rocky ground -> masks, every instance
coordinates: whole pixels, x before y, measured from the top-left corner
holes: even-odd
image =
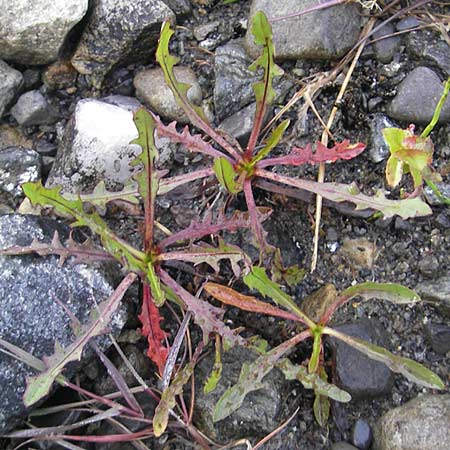
[[[24,244],[25,235],[49,239],[55,227],[50,219],[23,219],[15,215],[23,199],[20,183],[41,179],[47,186],[60,185],[68,192],[89,192],[102,179],[111,189],[127,181],[130,175],[129,163],[139,148],[129,143],[136,135],[131,113],[142,104],[159,113],[164,121],[188,122],[183,112],[174,104],[149,48],[154,48],[163,18],[176,19],[178,28],[170,49],[182,59],[176,76],[193,85],[189,93],[191,102],[201,105],[212,122],[245,142],[254,110],[252,85],[256,76],[247,69],[255,53],[248,31],[248,16],[261,7],[269,17],[278,17],[314,5],[315,0],[274,2],[262,0],[226,2],[202,0],[129,1],[110,2],[73,0],[69,2],[52,1],[47,24],[30,46],[35,30],[27,29],[30,18],[3,7],[9,36],[18,36],[16,41],[0,33],[0,137],[0,245]],[[425,196],[434,214],[410,220],[376,218],[326,203],[323,212],[317,271],[309,273],[312,251],[314,203],[258,191],[257,202],[275,210],[266,225],[270,241],[281,248],[285,261],[306,268],[305,280],[290,292],[303,308],[312,307],[306,297],[329,283],[339,290],[362,281],[397,282],[417,290],[426,302],[410,307],[378,302],[354,303],[341,310],[333,321],[349,333],[383,345],[391,351],[416,360],[437,373],[445,382],[449,382],[450,240],[450,209],[425,189]],[[329,371],[335,381],[355,398],[349,404],[333,403],[328,425],[322,428],[314,421],[311,392],[273,372],[238,413],[215,425],[211,421],[211,410],[221,391],[211,398],[201,393],[201,382],[208,374],[212,353],[199,364],[196,377],[198,384],[194,424],[212,439],[223,443],[249,436],[254,444],[298,410],[292,421],[261,448],[266,450],[445,449],[450,435],[449,396],[419,387],[338,343],[329,342]],[[382,127],[416,125],[419,132],[429,121],[442,91],[442,81],[450,76],[449,5],[422,2],[423,6],[401,13],[373,34],[358,60],[331,129],[335,139],[366,142],[368,148],[354,160],[327,165],[326,180],[348,183],[355,181],[364,193],[373,194],[380,188],[399,199],[400,189],[388,190],[384,174],[388,150],[381,137]],[[278,97],[273,112],[277,113],[302,87],[312,83],[317,75],[331,70],[357,42],[370,13],[355,3],[273,23],[275,49],[285,74],[277,82]],[[2,279],[0,283],[0,336],[17,344],[30,341],[27,349],[42,358],[60,335],[46,333],[45,325],[38,339],[34,334],[40,326],[28,326],[41,308],[18,307],[28,296],[29,282],[19,274],[46,273],[39,281],[46,297],[49,290],[62,301],[67,297],[77,306],[111,288],[118,281],[108,268],[82,269],[71,282],[68,268],[58,268],[57,260],[28,257],[12,264],[0,256]],[[187,225],[202,209],[205,195],[200,188],[158,199],[158,219],[171,229]],[[314,112],[301,100],[286,113],[292,124],[276,152],[285,154],[289,147],[319,140],[323,129]],[[433,167],[442,177],[441,191],[450,195],[450,101],[446,102],[432,137],[435,147]],[[143,339],[136,333],[138,302],[129,297],[129,321],[117,339],[143,378],[152,379]],[[232,310],[226,315],[229,322],[261,335],[273,345],[283,342],[293,331],[289,324]],[[161,142],[161,165],[173,175],[204,166],[203,158],[180,147]],[[345,70],[312,97],[318,112],[326,122],[344,79]],[[114,389],[99,361],[91,360],[78,378],[101,395]],[[22,415],[20,383],[0,412],[0,431],[10,430],[14,415]],[[224,379],[236,382],[242,362],[249,359],[248,352],[235,349],[224,357]],[[152,449],[188,449],[193,445],[184,434],[170,434],[147,444]],[[22,367],[11,373],[12,360],[0,354],[0,384],[3,394],[11,381],[29,373]],[[138,219],[108,212],[111,225],[132,237],[139,236]],[[317,176],[317,167],[304,165],[289,173],[312,180]],[[132,449],[130,444],[85,444],[85,449]],[[299,363],[307,354],[307,345],[291,356]],[[394,9],[380,16],[376,26],[400,9]],[[85,432],[114,432],[106,425]],[[78,287],[84,278],[91,282],[85,292]],[[63,18],[57,23],[52,19],[53,7]],[[412,184],[406,177],[402,187],[412,192]],[[56,393],[51,402],[62,402],[65,395]],[[55,320],[50,314],[39,319],[45,324]],[[217,187],[207,186],[206,196],[215,194]],[[67,322],[54,324],[55,331],[67,326]],[[244,207],[238,197],[230,207]],[[67,236],[67,228],[61,224],[60,235]],[[245,246],[248,235],[236,238]],[[41,305],[39,294],[31,300]]]

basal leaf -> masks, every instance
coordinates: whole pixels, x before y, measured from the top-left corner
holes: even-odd
[[[229,192],[233,194],[237,194],[238,192],[242,191],[242,187],[237,180],[239,175],[234,169],[233,165],[229,161],[229,160],[223,157],[214,159],[213,169],[216,176],[220,184]]]
[[[313,405],[313,409],[316,420],[321,427],[325,427],[328,421],[330,412],[330,402],[328,396],[321,393],[315,388],[315,396]],[[324,368],[320,366],[319,378],[322,380],[327,381],[327,374]]]
[[[351,337],[331,328],[325,327],[324,333],[339,339],[372,359],[383,363],[394,372],[402,374],[409,380],[426,387],[436,389],[444,389],[446,384],[434,373],[420,364],[410,359],[395,355],[383,348],[376,345],[354,337]]]
[[[386,166],[385,172],[387,181],[390,187],[397,187],[400,182],[403,175],[403,162],[391,155],[388,160]]]
[[[337,183],[320,183],[308,180],[296,179],[261,169],[256,169],[255,174],[260,177],[312,192],[332,201],[337,202],[350,202],[356,205],[356,210],[371,209],[382,212],[385,219],[397,215],[405,219],[413,217],[425,216],[432,214],[431,208],[418,197],[399,200],[393,200],[387,199],[381,190],[374,196],[370,196],[360,193],[359,189],[354,185],[348,185]]]
[[[140,272],[145,270],[145,265],[144,263],[145,255],[115,235],[109,228],[97,212],[88,213],[84,211],[81,199],[73,200],[69,200],[63,197],[60,192],[61,188],[57,187],[50,189],[44,188],[40,182],[34,183],[29,182],[22,185],[22,189],[33,204],[38,204],[42,206],[52,206],[59,212],[67,216],[73,217],[77,221],[71,226],[87,226],[95,233],[99,235],[103,245],[109,254],[131,270]]]
[[[215,353],[215,358],[213,367],[211,372],[205,383],[204,388],[204,393],[207,394],[215,390],[220,379],[222,374],[223,367],[221,357],[220,340],[216,340]]]
[[[74,342],[68,348],[62,348],[57,341],[55,344],[55,353],[51,356],[43,358],[44,362],[46,366],[46,370],[36,376],[27,378],[27,386],[23,398],[25,406],[31,406],[40,400],[48,394],[52,385],[55,380],[61,373],[66,365],[70,362],[80,360],[84,348],[89,340],[104,333],[107,326],[118,307],[123,296],[130,285],[137,279],[135,274],[129,273],[110,297],[106,300],[98,305],[98,311],[97,318],[91,323],[81,328],[81,333]]]
[[[260,294],[273,300],[276,304],[284,307],[299,317],[299,319],[309,327],[314,329],[315,324],[300,310],[291,298],[291,297],[281,290],[280,286],[269,279],[264,269],[260,267],[253,266],[251,272],[242,278],[244,282],[250,289],[256,289]]]
[[[147,278],[150,284],[151,291],[152,295],[155,305],[159,307],[162,306],[165,300],[165,296],[163,291],[161,287],[160,280],[156,274],[155,269],[153,263],[148,263],[147,268]]]

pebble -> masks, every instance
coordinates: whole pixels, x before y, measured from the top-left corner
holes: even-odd
[[[428,341],[433,349],[436,353],[444,355],[450,351],[450,326],[447,324],[440,324],[429,322],[425,325],[425,330]]]
[[[255,110],[256,110],[256,103],[252,103],[239,111],[228,117],[219,124],[218,128],[224,131],[231,136],[235,138],[239,141],[241,145],[245,145],[253,127]]]
[[[50,124],[56,122],[58,118],[55,112],[50,106],[45,98],[38,90],[36,90],[27,92],[20,96],[16,104],[11,109],[11,113],[12,115],[20,125],[24,127],[34,125]]]
[[[333,60],[342,56],[357,43],[360,31],[361,19],[359,5],[354,4],[342,4],[288,19],[272,22],[273,36],[276,58],[281,60],[286,59],[308,59]],[[281,2],[269,0],[253,0],[248,21],[249,27],[245,39],[245,45],[249,54],[254,58],[259,54],[260,50],[254,43],[254,37],[251,31],[252,18],[257,11],[263,11],[267,17],[274,19],[317,5],[317,0],[303,0],[300,8],[297,0],[285,0]]]
[[[433,116],[435,108],[443,92],[443,85],[437,74],[430,69],[422,66],[412,70],[399,85],[397,94],[390,104],[387,111],[391,118],[409,123],[422,124],[428,124]],[[450,98],[447,98],[441,112],[439,122],[444,123],[450,121]]]
[[[158,68],[154,68],[138,73],[134,79],[134,85],[136,89],[136,96],[141,102],[149,107],[154,112],[166,119],[172,121],[174,120],[181,123],[188,123],[189,120],[182,108],[178,104],[171,90],[165,80],[162,69]],[[192,69],[188,67],[178,66],[174,68],[174,74],[178,81],[189,84],[190,87],[187,93],[187,97],[192,104],[199,106],[202,101],[202,92],[196,76]]]
[[[429,394],[420,396],[399,407],[393,409],[384,414],[378,421],[374,434],[374,450],[448,450],[448,445],[450,441],[450,395],[433,395]]]
[[[6,148],[10,147],[14,147],[33,148],[33,144],[32,140],[24,136],[21,131],[17,127],[13,127],[7,124],[0,124],[0,150]]]
[[[12,68],[5,62],[0,59],[0,118],[2,117],[6,110],[9,105],[11,104],[23,85],[23,76],[19,71]]]
[[[372,442],[373,436],[372,430],[370,426],[366,421],[362,419],[358,419],[355,423],[352,430],[352,442],[358,449],[363,450],[368,450]]]
[[[422,274],[427,277],[432,277],[438,273],[440,266],[440,265],[436,257],[431,255],[427,255],[423,257],[422,257],[418,263],[418,268],[421,274]]]
[[[77,73],[74,67],[69,62],[65,61],[57,61],[46,68],[42,75],[42,80],[45,85],[48,89],[53,90],[67,89],[74,88],[76,83]]]
[[[421,24],[418,19],[412,16],[408,16],[403,19],[400,20],[396,25],[396,30],[399,31],[404,31],[417,27]]]
[[[433,304],[444,314],[448,317],[450,317],[450,276],[443,276],[434,280],[421,282],[415,288],[416,292],[421,296],[423,300],[429,302]]]
[[[429,186],[425,186],[424,191],[424,195],[428,203],[433,206],[446,204],[445,203],[442,199],[437,196]],[[440,194],[444,196],[445,197],[450,198],[450,184],[446,183],[435,183],[438,190],[439,190]]]
[[[373,44],[375,52],[376,58],[381,62],[386,64],[392,61],[399,47],[401,40],[399,36],[384,37],[392,34],[395,32],[394,27],[391,23],[385,23],[383,27],[376,31],[373,36],[373,40],[378,40]]]
[[[331,450],[358,450],[357,448],[352,445],[345,442],[337,442],[339,443],[335,443],[331,446]]]
[[[385,128],[391,128],[396,126],[387,116],[381,113],[374,113],[369,116],[370,120],[369,124],[370,130],[370,134],[369,155],[372,162],[378,163],[388,158],[390,154],[389,146],[387,144],[383,136],[382,131]]]

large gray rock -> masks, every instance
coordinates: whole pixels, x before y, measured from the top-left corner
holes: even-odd
[[[21,184],[28,182],[34,182],[39,180],[41,175],[41,156],[35,150],[16,147],[10,147],[0,151],[0,191],[9,194],[14,197],[22,194]]]
[[[4,61],[0,60],[0,118],[2,117],[6,109],[13,100],[19,91],[23,83],[23,78],[22,74],[18,71],[12,68],[7,64]]]
[[[56,60],[67,36],[70,31],[86,14],[88,7],[88,0],[38,0],[34,1],[24,0],[0,0],[0,48],[0,58],[22,64],[33,65],[47,64]]]
[[[60,303],[65,305],[83,324],[89,322],[89,312],[95,305],[104,300],[112,293],[112,287],[105,277],[96,269],[83,265],[71,265],[67,263],[61,267],[57,256],[42,257],[30,255],[26,256],[0,256],[0,322],[1,338],[40,358],[54,353],[56,340],[65,348],[75,340],[71,330],[71,320]],[[25,364],[0,352],[0,434],[16,427],[28,412],[22,401],[26,377],[37,373]],[[29,245],[34,237],[49,243],[56,229],[64,241],[67,237],[70,229],[66,226],[49,219],[35,216],[5,215],[0,217],[0,249],[15,245]],[[125,319],[124,309],[116,314],[110,329],[115,333],[123,326]],[[64,375],[70,377],[74,374],[78,364],[67,366]],[[103,350],[107,342],[104,338],[98,341]]]
[[[406,122],[425,125],[429,123],[433,116],[435,108],[443,92],[444,87],[436,73],[426,67],[418,67],[411,72],[407,76],[399,85],[397,94],[392,101],[387,110],[389,116],[395,119]],[[447,123],[450,119],[450,96],[444,104],[440,114],[439,123]]]
[[[448,317],[450,317],[450,276],[443,276],[439,278],[431,281],[425,281],[418,284],[415,288],[417,292],[422,298],[423,300],[433,304],[444,314]]]
[[[173,94],[166,82],[162,69],[156,68],[139,72],[134,79],[134,85],[136,89],[136,97],[154,112],[167,119],[188,124],[189,120],[181,107],[177,103]],[[179,66],[174,68],[174,74],[179,82],[186,83],[191,86],[187,92],[187,97],[192,104],[199,106],[202,101],[202,92],[196,76],[192,68]]]
[[[37,90],[33,90],[25,93],[20,96],[16,104],[11,109],[11,114],[21,126],[26,126],[48,124],[55,123],[58,119],[56,113],[50,106],[44,96]]]
[[[423,395],[385,413],[378,422],[374,436],[375,440],[374,450],[445,450],[449,449],[450,435],[450,395]]]
[[[327,8],[272,23],[276,58],[281,59],[337,59],[357,43],[361,25],[360,9],[357,4],[352,3]],[[292,13],[296,13],[319,4],[319,0],[286,0],[282,1],[264,0],[253,0],[250,11],[248,33],[247,31],[245,42],[248,53],[253,57],[257,56],[259,52],[258,48],[254,43],[254,39],[251,29],[252,18],[257,11],[263,11],[269,19],[275,19]]]
[[[252,61],[246,54],[241,40],[234,40],[221,47],[217,48],[215,52],[214,65],[215,76],[214,95],[214,103],[216,116],[221,120],[230,116],[249,104],[254,101],[254,92],[252,87],[253,83],[259,81],[260,77],[248,69]]]
[[[160,0],[154,0],[150,2],[146,0],[96,0],[94,6],[75,53],[72,58],[72,65],[81,73],[87,75],[90,83],[96,87],[100,87],[106,74],[117,64],[138,61],[151,61],[162,23],[165,19],[174,20],[175,16],[168,6]]]
[[[114,187],[118,184],[126,182],[131,176],[130,162],[142,151],[139,145],[129,143],[138,136],[133,119],[132,109],[138,106],[137,102],[126,102],[115,99],[115,104],[110,104],[103,101],[88,99],[78,101],[73,115],[67,126],[56,156],[55,162],[48,177],[47,186],[61,185],[64,191],[71,192],[90,192],[100,180],[105,180],[107,187]]]

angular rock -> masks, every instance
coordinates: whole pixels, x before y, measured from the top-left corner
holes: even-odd
[[[376,57],[379,61],[386,64],[391,62],[400,44],[401,40],[399,36],[383,37],[393,34],[395,31],[394,27],[391,22],[384,25],[384,26],[374,33],[373,37],[375,40],[378,39],[374,44],[374,48]]]
[[[393,409],[384,414],[378,421],[374,435],[374,450],[447,450],[450,439],[450,394],[443,395],[425,395],[418,397],[399,407]]]
[[[134,79],[134,85],[136,89],[136,96],[141,102],[149,107],[154,112],[169,120],[188,124],[189,120],[181,107],[177,103],[173,94],[166,82],[162,69],[156,68],[139,72]],[[178,66],[174,68],[174,74],[178,81],[191,85],[187,93],[187,97],[192,104],[199,106],[202,101],[202,92],[196,76],[192,69],[188,67]]]
[[[94,3],[93,10],[88,20],[75,53],[72,58],[72,63],[78,72],[87,76],[88,81],[95,87],[100,87],[106,74],[116,65],[140,61],[150,61],[153,57],[162,22],[167,19],[173,21],[175,20],[175,15],[165,3],[160,0],[149,2],[145,0],[99,0]]]
[[[35,150],[18,147],[10,147],[0,151],[0,191],[7,193],[14,197],[22,195],[21,183],[39,181],[41,174],[41,157]]]
[[[21,126],[41,125],[54,123],[58,120],[57,116],[53,109],[52,109],[43,95],[37,90],[27,92],[20,96],[16,104],[11,109],[11,114]]]
[[[175,13],[177,17],[179,16],[183,16],[187,15],[192,11],[192,7],[190,1],[188,0],[163,0],[164,3]]]
[[[224,131],[231,136],[237,139],[241,145],[245,145],[246,141],[250,136],[254,121],[254,117],[256,109],[256,103],[252,103],[239,111],[228,117],[219,124],[218,128]]]
[[[388,128],[395,127],[395,125],[388,117],[381,113],[375,113],[369,116],[370,120],[369,124],[370,130],[370,134],[369,155],[372,162],[378,163],[388,158],[390,154],[389,147],[385,141],[382,132],[383,128]]]
[[[59,258],[55,256],[44,257],[29,255],[25,256],[0,256],[0,326],[2,338],[41,359],[54,353],[56,340],[64,347],[72,344],[74,337],[71,330],[71,320],[60,304],[64,304],[83,323],[88,323],[90,310],[98,303],[108,298],[112,291],[112,287],[105,277],[97,269],[83,265],[59,265]],[[25,389],[25,380],[27,376],[36,375],[35,370],[0,351],[0,387],[2,394],[2,401],[0,405],[0,434],[16,427],[28,412],[23,403],[22,397]],[[71,228],[50,219],[36,216],[12,215],[0,216],[0,249],[15,245],[29,245],[33,238],[50,242],[56,229],[63,240],[67,239]],[[111,325],[112,331],[116,334],[124,324],[125,319],[124,308],[116,314]],[[78,365],[69,365],[63,374],[68,377],[73,376]],[[100,339],[99,344],[104,350],[107,340]]]
[[[254,101],[254,93],[252,85],[260,79],[254,72],[248,69],[252,62],[247,56],[241,40],[234,40],[221,47],[217,48],[215,52],[214,67],[215,74],[214,97],[214,103],[216,116],[221,120],[239,111],[250,103]]]
[[[425,330],[427,339],[435,352],[444,355],[450,351],[450,326],[446,324],[426,323]]]
[[[32,140],[24,136],[18,128],[15,128],[7,124],[0,124],[0,150],[10,147],[14,147],[33,148],[33,144]]]
[[[77,73],[73,66],[68,62],[64,61],[58,61],[47,67],[42,76],[42,80],[45,85],[51,90],[66,89],[75,86],[77,75]]]
[[[6,109],[12,102],[16,96],[20,89],[23,83],[23,78],[22,73],[12,68],[4,61],[0,60],[0,118],[2,117]]]
[[[421,124],[425,125],[429,123],[433,116],[435,108],[442,94],[444,87],[436,73],[426,67],[418,67],[411,72],[407,76],[399,85],[397,94],[389,106],[387,112],[391,118],[409,123]],[[441,111],[439,123],[445,123],[450,121],[450,97],[448,97]]]
[[[447,77],[450,76],[450,48],[447,42],[441,39],[440,33],[419,30],[421,31],[408,32],[406,36],[406,47],[410,56],[423,62],[428,62],[442,71]]]
[[[2,26],[0,30],[0,58],[22,64],[33,65],[47,64],[56,60],[70,31],[86,14],[88,7],[88,0],[38,0],[31,2],[27,0],[0,0],[0,22]]]
[[[357,43],[361,25],[360,9],[357,4],[353,3],[331,7],[283,20],[272,22],[276,59],[310,59],[333,60],[340,57]],[[249,25],[245,40],[245,45],[248,52],[254,59],[259,53],[258,47],[254,43],[254,39],[251,29],[252,18],[257,11],[263,11],[271,20],[316,6],[321,2],[317,0],[304,0],[300,3],[296,0],[287,0],[280,2],[269,0],[253,0],[249,18]]]
[[[196,408],[197,426],[210,437],[221,442],[226,442],[246,436],[264,436],[270,430],[277,426],[277,417],[280,411],[282,403],[282,386],[285,382],[284,378],[278,370],[273,370],[262,380],[263,388],[248,394],[241,407],[226,419],[215,423],[212,420],[214,407],[219,399],[228,387],[234,385],[238,379],[243,362],[251,362],[258,356],[244,347],[235,347],[224,353],[222,357],[223,369],[222,376],[215,390],[207,394],[204,393],[203,386],[210,374],[214,363],[214,356],[212,352],[196,366]]]
[[[66,128],[56,156],[55,162],[48,177],[47,186],[61,185],[64,191],[71,192],[90,192],[100,180],[105,180],[107,187],[112,188],[127,181],[132,173],[129,163],[140,153],[141,149],[138,145],[129,143],[137,137],[137,132],[129,106],[117,106],[97,100],[86,99],[78,102],[73,115]]]
[[[339,340],[332,339],[331,341],[334,351],[335,366],[337,382],[340,387],[351,394],[354,399],[372,398],[382,396],[390,392],[393,384],[393,376],[390,370],[383,364],[373,360]],[[381,346],[385,346],[387,339],[385,332],[381,324],[376,319],[361,319],[361,320],[335,327],[338,330],[350,336],[356,337]]]
[[[424,282],[419,283],[415,288],[416,291],[422,298],[424,300],[435,305],[440,311],[448,317],[450,317],[450,276],[444,276],[435,280]]]

